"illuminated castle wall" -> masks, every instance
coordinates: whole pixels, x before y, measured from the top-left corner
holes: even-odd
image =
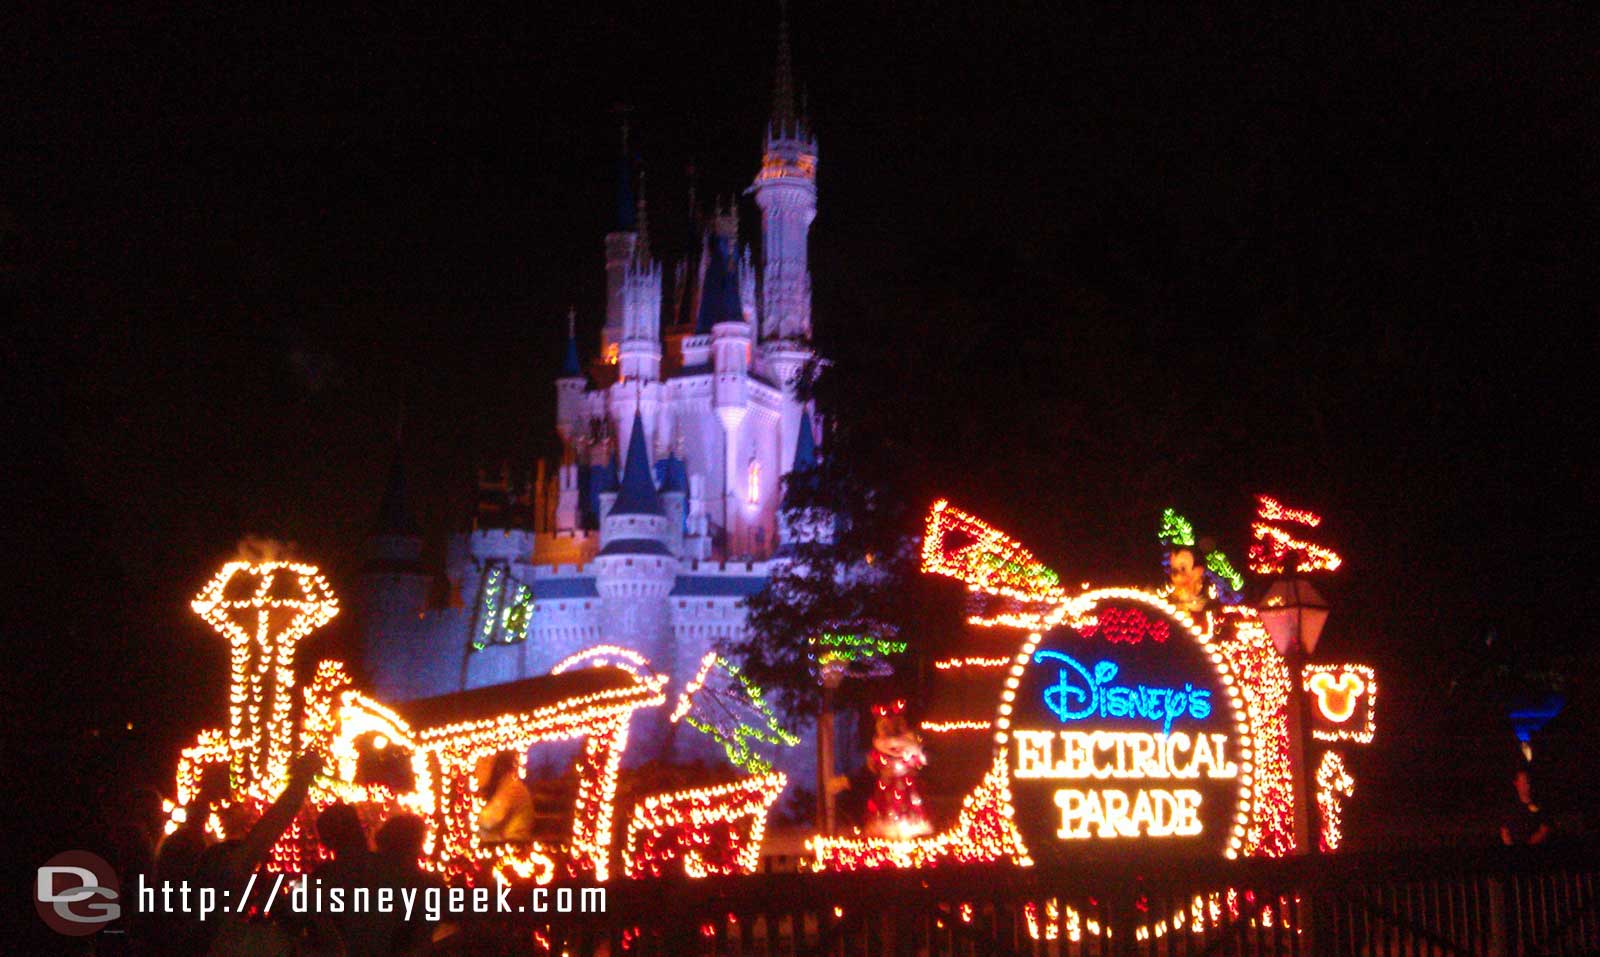
[[[562,373],[553,386],[563,460],[551,474],[515,489],[506,476],[482,477],[475,530],[452,538],[443,571],[452,598],[429,601],[438,576],[422,567],[419,531],[406,512],[399,464],[391,478],[364,583],[361,627],[367,678],[380,697],[402,701],[544,674],[564,657],[597,644],[617,644],[645,655],[655,671],[669,675],[668,700],[672,702],[717,640],[735,636],[745,627],[741,600],[763,587],[786,536],[778,521],[783,475],[814,462],[817,435],[811,410],[796,394],[797,378],[811,358],[811,284],[807,258],[808,231],[816,211],[817,143],[794,103],[786,30],[780,36],[774,106],[753,191],[761,216],[760,276],[750,247],[740,247],[735,209],[721,207],[698,223],[699,247],[673,269],[670,290],[651,250],[645,200],[623,151],[615,228],[603,238],[606,302],[599,357],[584,367],[569,316]],[[631,762],[653,757],[722,759],[701,735],[641,715],[628,753]],[[790,749],[802,763],[812,746]]]

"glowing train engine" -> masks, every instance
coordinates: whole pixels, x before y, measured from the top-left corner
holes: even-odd
[[[194,602],[195,610],[233,643],[230,728],[203,732],[181,755],[169,833],[215,796],[203,827],[214,837],[237,836],[284,790],[292,755],[311,750],[323,756],[326,770],[311,786],[309,806],[272,849],[275,869],[302,872],[322,856],[306,822],[320,809],[340,800],[355,807],[371,826],[399,810],[419,814],[430,824],[425,864],[449,876],[472,880],[491,873],[502,880],[609,879],[611,864],[618,772],[635,711],[664,705],[667,678],[624,649],[599,648],[574,656],[547,676],[390,707],[356,690],[341,662],[321,661],[304,693],[295,694],[294,644],[338,612],[333,593],[314,567],[284,562],[227,564]],[[623,854],[629,876],[664,873],[676,867],[692,875],[749,872],[755,868],[767,812],[785,786],[784,774],[773,772],[716,787],[648,797],[634,809]],[[570,828],[562,841],[483,846],[476,825],[486,799],[475,783],[479,763],[510,751],[521,765],[535,744],[581,740]],[[703,838],[710,821],[724,837],[714,849]]]

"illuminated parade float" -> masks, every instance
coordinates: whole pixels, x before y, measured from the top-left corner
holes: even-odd
[[[923,570],[964,582],[972,595],[969,625],[1001,632],[980,650],[934,662],[936,671],[967,686],[930,703],[922,730],[943,740],[970,739],[969,750],[983,755],[982,778],[948,829],[924,838],[820,837],[813,842],[818,868],[917,867],[946,863],[1091,861],[1108,855],[1170,857],[1282,856],[1304,848],[1311,827],[1321,850],[1338,848],[1340,811],[1354,785],[1339,748],[1372,740],[1376,687],[1372,670],[1363,666],[1299,663],[1299,649],[1280,650],[1286,613],[1317,614],[1307,601],[1290,606],[1273,586],[1260,609],[1243,602],[1241,577],[1219,551],[1202,552],[1186,519],[1170,509],[1163,517],[1161,535],[1170,582],[1162,588],[1090,587],[1072,593],[1020,543],[973,516],[941,501],[932,509],[923,543]],[[1340,561],[1332,551],[1299,539],[1292,528],[1320,520],[1261,497],[1250,568],[1263,574],[1331,569]],[[1316,761],[1315,798],[1320,814],[1297,814],[1296,790],[1307,759]]]
[[[1159,860],[1285,856],[1305,849],[1306,827],[1322,852],[1338,849],[1343,802],[1354,792],[1344,750],[1373,740],[1376,676],[1364,665],[1309,662],[1285,641],[1315,642],[1308,616],[1325,611],[1304,579],[1280,579],[1257,608],[1242,600],[1242,580],[1219,551],[1202,553],[1186,520],[1169,509],[1161,531],[1170,583],[1160,588],[1086,587],[1071,592],[1019,542],[942,500],[931,510],[922,547],[924,572],[958,579],[970,590],[969,621],[989,647],[1006,643],[1012,650],[940,659],[934,667],[947,676],[986,680],[994,695],[984,710],[945,716],[934,700],[920,729],[945,741],[964,739],[986,758],[953,820],[929,823],[914,776],[925,760],[902,701],[876,709],[879,786],[865,831],[809,838],[806,869],[819,871],[985,864],[1074,866],[1114,857]],[[452,879],[536,882],[746,874],[759,869],[768,816],[789,780],[750,749],[751,740],[787,744],[780,722],[735,665],[709,653],[675,702],[665,692],[667,680],[637,651],[605,643],[570,655],[544,676],[391,706],[357,689],[341,662],[323,661],[298,685],[296,648],[340,611],[333,589],[312,565],[276,561],[227,564],[192,602],[195,612],[230,642],[231,684],[227,729],[203,731],[181,757],[169,831],[205,807],[199,795],[226,782],[204,826],[219,838],[260,812],[285,788],[295,755],[311,750],[325,759],[305,810],[274,848],[273,866],[299,872],[321,857],[306,823],[322,806],[346,801],[374,824],[399,811],[419,814],[430,824],[427,864]],[[766,719],[725,733],[707,724],[727,757],[723,783],[643,794],[618,807],[619,783],[634,721],[653,712],[669,723],[695,719],[697,698],[720,681],[719,700],[733,698]],[[492,843],[481,840],[479,822],[489,797],[479,771],[495,755],[514,754],[520,778],[544,747],[578,741],[572,796],[558,840]],[[1299,539],[1292,528],[1317,521],[1262,497],[1249,567],[1266,574],[1335,568],[1338,555]],[[1158,916],[1161,933],[1201,917],[1187,912]],[[1284,582],[1309,591],[1285,599]]]

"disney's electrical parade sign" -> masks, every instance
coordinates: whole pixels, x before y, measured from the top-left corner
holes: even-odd
[[[1100,602],[1078,619],[1029,638],[1013,667],[1010,710],[996,721],[1006,739],[997,749],[1008,773],[1018,828],[1035,857],[1090,854],[1104,848],[1122,853],[1133,844],[1159,844],[1164,851],[1213,854],[1238,853],[1253,774],[1254,752],[1235,677],[1176,616],[1157,605],[1123,598]]]
[[[939,671],[1003,675],[997,710],[922,723],[927,733],[992,735],[992,763],[948,830],[903,842],[865,837],[821,837],[811,843],[818,868],[918,867],[949,863],[1083,859],[1103,855],[1165,857],[1284,855],[1295,851],[1295,796],[1288,717],[1296,694],[1316,703],[1310,737],[1321,743],[1367,743],[1372,736],[1377,686],[1371,669],[1358,665],[1312,664],[1293,676],[1255,608],[1244,600],[1244,580],[1224,554],[1196,537],[1189,521],[1170,508],[1160,519],[1167,584],[1158,588],[1090,587],[1071,593],[1021,542],[942,500],[929,513],[922,554],[923,572],[958,579],[970,592],[968,624],[1023,635],[1010,654],[970,654],[935,663]],[[1315,526],[1321,518],[1262,496],[1253,533],[1250,570],[1270,575],[1297,557],[1296,571],[1335,569],[1340,559],[1332,550],[1304,541],[1295,525]],[[1320,846],[1337,847],[1341,804],[1355,788],[1341,753],[1329,750],[1302,758],[1314,769]],[[1183,922],[1172,916],[1152,925],[1174,929]]]

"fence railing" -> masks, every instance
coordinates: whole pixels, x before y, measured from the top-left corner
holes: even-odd
[[[1600,845],[1405,852],[1157,866],[1121,860],[1069,868],[971,868],[614,883],[608,887],[605,914],[557,914],[467,926],[459,944],[466,953],[551,953],[572,955],[842,955],[1152,955],[1267,954],[1392,955],[1527,955],[1600,953],[1600,921],[1595,894],[1600,875]]]

